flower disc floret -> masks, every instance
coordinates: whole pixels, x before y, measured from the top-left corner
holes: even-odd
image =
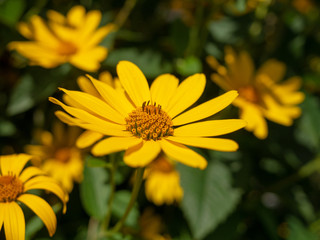
[[[15,201],[23,191],[23,183],[19,179],[14,176],[9,176],[0,176],[0,202],[8,202]]]
[[[126,130],[131,131],[134,136],[141,138],[144,140],[155,140],[153,141],[159,140],[163,137],[172,136],[174,131],[173,129],[173,125],[172,121],[170,117],[166,112],[162,110],[160,105],[152,104],[148,104],[151,102],[144,102],[142,106],[132,111],[126,119]]]

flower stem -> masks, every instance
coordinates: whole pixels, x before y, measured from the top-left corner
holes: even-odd
[[[122,227],[124,223],[132,208],[133,207],[138,195],[143,178],[143,176],[145,168],[138,168],[136,171],[136,177],[132,192],[131,197],[125,212],[121,219],[118,222],[111,230],[111,232],[118,232]]]
[[[138,0],[126,0],[123,7],[119,12],[116,17],[114,22],[117,26],[119,29],[124,24],[128,17],[135,5],[137,1]]]

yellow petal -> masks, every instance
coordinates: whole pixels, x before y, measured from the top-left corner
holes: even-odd
[[[136,106],[136,107],[141,106],[142,106],[143,102],[146,102],[150,100],[150,95],[149,86],[147,81],[144,75],[140,69],[134,64],[128,61],[120,61],[117,66],[117,73],[121,83],[127,93]]]
[[[56,230],[57,221],[56,218],[55,214],[51,207],[46,201],[39,197],[35,195],[29,194],[22,194],[17,200],[23,203],[33,211],[42,221],[48,230],[50,237],[52,237]]]
[[[227,81],[226,77],[213,73],[215,74],[211,74],[211,80],[223,89],[227,91],[230,90],[236,89],[237,88],[233,86],[233,84],[228,81]]]
[[[37,167],[29,166],[31,167],[26,168],[21,174],[19,177],[19,179],[23,182],[25,182],[31,178],[38,175],[43,175],[47,174],[45,172],[41,170]]]
[[[91,95],[90,94],[78,91],[70,91],[62,88],[58,88],[64,92],[74,100],[80,104],[87,109],[91,110],[91,111],[97,115],[99,115],[104,118],[112,121],[119,124],[126,124],[126,122],[124,118],[119,112],[115,110],[106,103],[98,98]]]
[[[101,46],[97,46],[97,47],[87,50],[88,51],[79,52],[76,54],[71,56],[70,61],[71,64],[82,70],[92,72],[97,71],[100,67],[100,62],[102,62],[107,56],[108,52],[106,48]]]
[[[183,111],[197,101],[202,94],[204,90],[206,82],[205,75],[203,74],[194,74],[183,81],[178,87],[175,93],[175,94],[168,104],[168,108],[164,109],[169,115],[172,119],[174,117]]]
[[[78,138],[76,142],[76,146],[79,148],[85,148],[90,146],[102,138],[104,135],[100,133],[92,131],[86,130],[88,131],[83,132]]]
[[[286,69],[286,68],[285,64],[274,59],[269,59],[271,60],[266,61],[258,70],[256,74],[257,78],[260,75],[266,75],[270,77],[274,82],[277,82],[283,79]]]
[[[191,167],[203,169],[205,169],[207,165],[207,163],[206,159],[199,154],[195,152],[187,147],[179,143],[173,142],[172,141],[164,139],[160,141],[161,148],[167,155],[173,159]]]
[[[238,92],[236,91],[230,91],[222,95],[204,103],[194,108],[193,108],[173,119],[173,125],[177,126],[196,121],[206,118],[220,111],[225,108],[232,103],[234,99],[238,96]]]
[[[81,27],[82,26],[84,21],[85,15],[86,12],[84,7],[80,5],[79,5],[71,8],[67,14],[67,20],[69,24],[69,25],[77,27]]]
[[[0,231],[1,233],[2,226],[4,222],[5,217],[6,219],[5,213],[6,213],[5,211],[7,210],[5,210],[7,203],[0,202],[0,212],[3,214],[0,214]]]
[[[80,42],[85,44],[85,42],[89,40],[91,36],[96,29],[100,23],[102,16],[101,12],[97,10],[93,10],[91,11],[90,11],[86,14],[83,24],[80,29],[79,38],[79,40]]]
[[[23,35],[25,38],[32,39],[33,37],[33,33],[32,29],[31,29],[29,24],[22,22],[18,24],[18,30],[22,36]]]
[[[192,137],[207,136],[217,136],[233,132],[244,127],[246,124],[246,122],[240,119],[228,119],[226,120],[216,120],[204,121],[190,124],[174,129],[174,136],[179,136],[177,137],[184,136]]]
[[[52,10],[48,10],[46,13],[48,19],[51,21],[55,22],[59,24],[65,24],[66,18],[60,13],[56,11]]]
[[[5,211],[0,213],[5,215],[4,227],[6,238],[6,240],[24,240],[25,238],[25,222],[24,215],[20,206],[15,202],[9,202],[7,203],[3,203],[6,205],[3,207]]]
[[[90,48],[97,45],[111,32],[115,29],[115,25],[113,24],[107,24],[107,25],[100,28],[92,34],[88,40],[83,44],[85,44],[85,48]]]
[[[231,152],[236,151],[238,148],[238,144],[234,141],[229,139],[217,138],[213,138],[193,137],[180,137],[170,136],[165,139],[167,139],[173,142],[176,142],[191,146],[209,149],[218,151]]]
[[[152,101],[154,104],[154,102],[162,106],[162,109],[167,109],[169,101],[174,95],[177,89],[179,82],[179,80],[174,76],[170,74],[163,74],[159,76],[153,81],[153,82],[150,89]]]
[[[240,75],[239,76],[241,79],[242,84],[246,85],[250,83],[253,80],[254,66],[252,59],[247,52],[241,52],[239,55],[239,57],[237,67],[239,70]]]
[[[102,156],[110,154],[111,153],[126,150],[141,143],[143,141],[139,138],[133,137],[110,137],[108,138],[103,140],[97,143],[92,149],[92,154],[96,156]]]
[[[45,176],[37,176],[27,181],[24,185],[24,192],[26,192],[29,190],[36,189],[40,189],[49,191],[56,195],[63,203],[63,213],[67,212],[66,211],[66,201],[68,201],[68,197],[60,186],[53,178]]]
[[[96,80],[90,76],[88,74],[87,76],[92,82],[104,100],[109,104],[121,114],[123,121],[128,114],[134,110],[134,108],[130,102],[123,96],[125,95],[118,94],[118,92],[106,83]]]
[[[7,175],[11,174],[18,177],[23,168],[26,164],[32,157],[31,155],[23,154],[13,154],[11,155],[6,155],[0,156],[0,163],[2,175]]]
[[[148,141],[145,141],[135,146],[129,148],[125,153],[124,157],[124,161],[128,166],[133,167],[143,167],[147,165],[157,157],[161,150],[159,143],[152,140]]]
[[[79,87],[82,91],[99,98],[100,96],[100,95],[88,78],[84,76],[80,76],[79,78],[78,76],[77,82]]]

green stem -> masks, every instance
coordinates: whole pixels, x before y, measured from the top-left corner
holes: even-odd
[[[144,170],[146,169],[142,168],[138,168],[136,171],[136,177],[132,192],[131,197],[126,210],[124,214],[120,220],[118,222],[111,230],[111,232],[118,232],[122,227],[133,206],[136,201],[140,188],[143,178]]]
[[[111,154],[110,157],[110,162],[111,166],[110,171],[110,183],[111,189],[110,196],[108,202],[108,211],[106,216],[101,225],[101,230],[103,231],[108,230],[110,222],[112,211],[112,205],[115,193],[116,187],[115,179],[115,175],[117,168],[117,163],[116,159],[115,154]]]
[[[117,26],[119,29],[124,24],[132,10],[136,4],[137,0],[126,0],[123,7],[119,12],[114,21],[114,22]]]

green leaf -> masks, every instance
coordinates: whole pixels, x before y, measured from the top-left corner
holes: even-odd
[[[210,163],[206,169],[202,171],[198,169],[191,168],[183,165],[178,166],[181,176],[181,184],[184,190],[184,197],[182,203],[182,208],[190,227],[194,237],[197,239],[202,239],[217,227],[219,223],[225,220],[228,215],[232,212],[239,200],[241,195],[240,191],[231,187],[231,175],[228,169],[221,162],[216,161]]]
[[[220,20],[216,21],[211,21],[209,25],[209,29],[208,29],[213,38],[219,42],[226,43],[230,44],[238,41],[238,38],[236,32],[238,28],[237,24],[232,20],[228,18],[221,18]]]
[[[202,72],[202,65],[200,59],[193,56],[191,56],[184,59],[178,59],[176,63],[177,72],[183,76],[189,76],[193,74]]]
[[[2,119],[0,119],[0,136],[11,136],[16,133],[16,128],[14,124],[9,121]]]
[[[152,50],[148,50],[140,51],[134,48],[127,48],[125,49],[120,49],[111,51],[108,57],[104,63],[108,65],[114,67],[118,64],[119,61],[124,60],[130,61],[137,65],[145,75],[146,77],[150,78],[154,78],[161,74],[171,72],[172,70],[172,66],[169,62],[163,61],[161,54]]]
[[[106,161],[106,160],[100,158],[96,158],[91,156],[88,156],[87,159],[87,166],[90,167],[94,167],[109,168],[111,167],[111,163]]]
[[[115,216],[120,219],[123,215],[124,214],[131,197],[131,192],[124,190],[116,191],[112,206],[112,211],[114,215]],[[139,212],[137,203],[136,202],[134,206],[131,210],[125,222],[125,225],[133,227],[137,226],[139,216]]]
[[[289,235],[287,239],[288,240],[318,240],[318,236],[307,229],[301,221],[295,217],[292,216],[288,218],[289,231]]]
[[[100,168],[89,168],[86,163],[84,170],[84,177],[82,182],[80,185],[80,193],[82,204],[87,214],[101,221],[105,216],[107,212],[107,203],[109,198],[110,192],[110,187],[108,184],[108,173],[106,169]]]
[[[25,8],[25,1],[23,0],[5,0],[7,1],[2,1],[2,3],[0,3],[0,21],[10,26],[14,27],[14,26],[17,22],[21,16]]]

